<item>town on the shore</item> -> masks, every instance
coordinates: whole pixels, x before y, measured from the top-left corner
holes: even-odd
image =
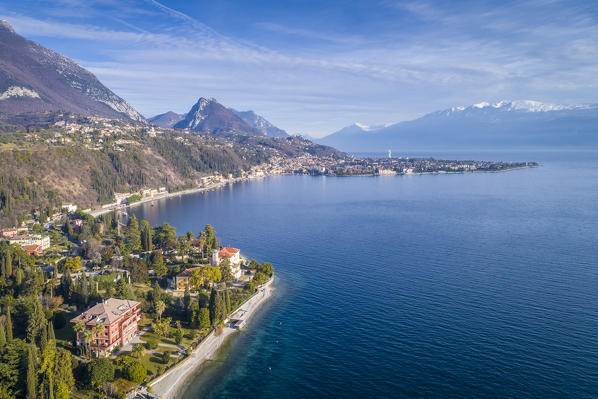
[[[418,158],[377,157],[354,157],[297,136],[278,138],[220,137],[94,117],[61,119],[52,126],[26,133],[5,133],[0,138],[4,156],[0,161],[7,172],[0,182],[0,273],[0,398],[97,398],[153,397],[153,386],[161,397],[173,394],[170,377],[184,361],[204,358],[196,354],[212,352],[214,336],[225,336],[244,327],[257,299],[264,297],[273,277],[273,265],[245,258],[239,249],[222,245],[211,226],[179,236],[167,222],[156,227],[129,214],[132,206],[186,193],[209,190],[242,180],[285,174],[340,176],[372,176],[499,171],[538,165],[530,162],[496,162]],[[51,174],[42,174],[39,166],[52,162]]]
[[[249,316],[243,306],[259,294],[262,287],[270,284],[274,272],[271,263],[246,259],[239,249],[222,245],[212,226],[207,225],[200,231],[177,236],[175,228],[166,223],[153,227],[122,210],[116,210],[94,217],[71,204],[63,204],[46,224],[35,218],[26,220],[19,226],[0,230],[0,398],[153,398],[152,382],[191,356],[207,339],[245,326]]]

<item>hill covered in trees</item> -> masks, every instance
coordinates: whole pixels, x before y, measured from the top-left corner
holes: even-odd
[[[342,154],[330,148],[314,144],[301,138],[234,137],[228,139],[200,133],[189,133],[167,129],[160,130],[118,121],[76,119],[75,122],[60,122],[34,132],[7,132],[0,134],[0,225],[13,225],[34,213],[42,220],[52,215],[62,203],[75,203],[84,208],[112,202],[116,192],[133,192],[143,188],[166,187],[168,191],[175,191],[200,185],[202,177],[217,175],[238,177],[248,175],[256,166],[266,164],[273,159],[283,159],[305,155],[316,156],[323,154],[342,157]]]

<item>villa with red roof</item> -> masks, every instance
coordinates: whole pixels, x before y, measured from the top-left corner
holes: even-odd
[[[240,250],[236,248],[225,247],[220,250],[212,250],[211,258],[210,262],[212,266],[217,266],[221,263],[224,258],[228,259],[230,263],[231,270],[235,279],[239,279],[241,276],[241,267],[240,269],[241,261]]]
[[[117,346],[123,346],[132,340],[138,329],[138,322],[140,318],[140,302],[110,298],[97,304],[71,320],[74,324],[80,321],[84,322],[87,329],[92,331],[95,325],[101,324],[105,327],[104,331],[93,337],[92,341],[89,345],[92,352],[97,356],[107,356]],[[77,345],[85,345],[83,337],[77,332],[76,339]]]

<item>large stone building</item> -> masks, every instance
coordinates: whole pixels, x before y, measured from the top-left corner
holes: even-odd
[[[25,249],[26,251],[31,252],[31,248],[36,248],[36,253],[40,253],[50,247],[50,236],[34,235],[16,235],[9,238],[8,240],[10,244],[15,244],[19,245]]]
[[[97,304],[70,321],[75,324],[80,321],[84,322],[87,329],[92,331],[95,326],[101,323],[104,327],[104,331],[92,337],[92,341],[88,343],[91,350],[96,356],[106,356],[117,346],[123,346],[132,340],[138,329],[138,322],[140,318],[140,303],[135,301],[110,298]],[[85,345],[84,337],[78,332],[76,338],[77,345]]]

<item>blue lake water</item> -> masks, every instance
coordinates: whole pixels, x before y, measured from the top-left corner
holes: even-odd
[[[166,221],[177,227],[178,233],[197,232],[207,223],[212,224],[224,243],[239,247],[244,255],[275,264],[277,294],[250,323],[247,329],[230,341],[217,360],[207,365],[183,394],[183,398],[380,397],[447,398],[565,398],[598,397],[598,152],[550,152],[497,154],[480,152],[476,154],[420,154],[460,158],[540,161],[543,167],[499,173],[332,178],[328,177],[283,176],[242,183],[208,193],[183,196],[136,208],[133,213],[155,225]]]

